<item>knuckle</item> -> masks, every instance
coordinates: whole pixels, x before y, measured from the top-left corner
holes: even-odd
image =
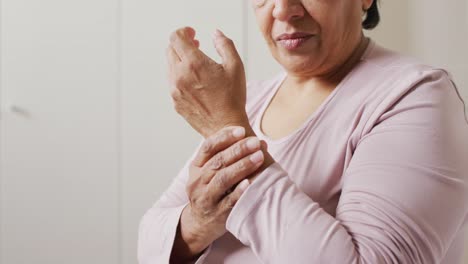
[[[178,99],[181,95],[181,94],[180,90],[176,88],[172,88],[170,92],[171,97],[174,99]]]
[[[209,163],[209,168],[213,170],[218,170],[224,167],[224,160],[222,156],[218,154],[219,155],[214,156]]]
[[[226,164],[225,161],[225,160],[222,154],[220,154],[216,156],[215,161],[218,167],[218,169],[220,168],[224,168]]]
[[[209,137],[210,140],[212,145],[212,151],[214,150],[216,146],[225,142],[228,140],[229,134],[224,132],[225,131],[220,131]]]
[[[228,182],[227,175],[225,170],[220,170],[216,175],[216,182],[219,187],[223,189],[226,189],[228,186]]]
[[[217,138],[217,142],[221,143],[225,143],[228,142],[231,135],[230,133],[226,131],[226,132],[220,134]]]
[[[238,172],[242,172],[247,170],[248,169],[250,164],[249,164],[245,161],[243,160],[239,162],[236,165],[236,171]]]
[[[202,153],[209,154],[211,153],[213,148],[213,144],[211,139],[208,139],[202,144],[202,148],[201,149]]]
[[[225,138],[229,137],[230,135],[231,137],[232,132],[234,129],[234,127],[224,127],[224,128],[220,130],[219,134],[220,138],[222,136]]]
[[[186,28],[184,27],[185,28],[180,28],[175,31],[175,36],[178,37],[183,37],[185,33]]]
[[[221,135],[230,133],[230,129],[227,127],[226,127],[219,129],[214,135],[214,137],[220,137]]]
[[[241,144],[237,144],[233,146],[231,153],[232,157],[235,158],[240,157],[242,154],[244,149],[242,145]]]
[[[180,77],[176,77],[174,81],[175,87],[178,89],[184,89],[185,85],[185,83],[184,79]]]

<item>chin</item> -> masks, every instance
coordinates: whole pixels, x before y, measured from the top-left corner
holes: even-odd
[[[317,69],[318,69],[320,65],[316,62],[320,60],[318,60],[314,57],[310,56],[298,55],[294,55],[284,56],[284,55],[279,59],[277,59],[278,63],[288,72],[301,73],[307,73],[314,72],[316,68]]]

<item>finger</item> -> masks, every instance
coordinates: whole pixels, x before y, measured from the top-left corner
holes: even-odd
[[[203,167],[203,171],[207,173],[202,173],[202,180],[205,184],[209,183],[215,174],[215,172],[231,165],[243,158],[258,151],[261,147],[259,138],[254,137],[250,137],[241,140],[228,147],[228,148],[215,154]]]
[[[203,167],[205,163],[213,157],[217,153],[227,148],[239,140],[245,137],[245,128],[237,126],[231,126],[222,129],[213,135],[209,137],[204,141],[192,163],[193,166]]]
[[[268,150],[268,144],[265,142],[267,141],[261,140],[261,145],[262,151],[263,149],[266,153]]]
[[[263,152],[259,150],[253,154],[248,156],[229,166],[217,172],[213,178],[208,185],[208,191],[210,196],[215,200],[220,201],[228,190],[232,188],[236,184],[240,181],[253,173],[263,164],[264,158]]]
[[[220,30],[216,30],[213,38],[214,44],[218,54],[221,56],[224,65],[228,67],[237,66],[240,62],[241,64],[241,59],[233,41],[225,36]]]
[[[175,51],[172,46],[173,45],[168,45],[168,46],[166,49],[166,56],[168,64],[171,67],[175,65],[177,63],[181,62],[181,60],[180,58]]]
[[[185,27],[177,30],[171,34],[170,42],[173,47],[175,51],[182,61],[189,59],[194,59],[195,55],[196,57],[200,51],[194,42],[195,30],[189,27]]]
[[[196,33],[196,31],[192,28],[188,27],[186,33],[186,34],[188,38],[188,39],[192,40],[193,43],[198,49],[200,45],[199,40],[195,39]]]
[[[200,43],[199,40],[195,39],[193,41],[195,46],[198,48],[200,47]]]
[[[171,46],[169,44],[166,50],[167,66],[168,66],[167,71],[167,78],[170,86],[173,86],[174,79],[175,69],[176,64],[180,63],[180,59]],[[178,93],[178,90],[173,87],[173,89],[170,95],[174,95]]]
[[[188,38],[190,39],[194,39],[196,35],[196,31],[191,27],[185,27],[184,30],[185,28],[185,33]]]
[[[221,202],[221,206],[226,209],[232,209],[240,198],[241,196],[246,190],[250,185],[250,183],[248,179],[244,179],[236,186],[235,190],[227,195]]]

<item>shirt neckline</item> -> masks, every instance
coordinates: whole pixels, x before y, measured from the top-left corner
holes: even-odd
[[[273,98],[277,93],[279,89],[285,80],[287,76],[287,72],[283,71],[278,78],[277,82],[268,94],[266,99],[261,107],[258,115],[254,122],[254,128],[258,137],[266,141],[270,144],[274,144],[274,145],[283,143],[291,139],[296,135],[306,128],[310,123],[319,118],[322,113],[326,110],[326,108],[336,95],[342,88],[351,76],[357,67],[357,64],[343,79],[319,106],[299,127],[292,132],[287,135],[277,139],[273,139],[268,136],[264,134],[261,128],[261,122],[264,116],[267,107],[270,105]],[[366,59],[374,48],[375,44],[373,40],[369,39],[368,46],[362,55],[360,60],[362,61]]]

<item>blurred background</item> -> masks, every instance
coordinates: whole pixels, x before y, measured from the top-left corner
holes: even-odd
[[[179,27],[190,25],[197,30],[202,49],[212,57],[218,58],[211,42],[211,35],[217,27],[234,40],[243,58],[249,79],[269,78],[281,68],[272,60],[260,35],[248,0],[224,1],[215,0],[193,1],[107,0],[0,0],[0,264],[83,264],[119,264],[136,263],[137,231],[140,218],[168,186],[201,139],[173,110],[166,78],[165,50],[170,32]],[[468,0],[381,0],[382,23],[375,31],[365,32],[381,45],[418,58],[430,64],[448,69],[452,74],[464,99],[468,103]]]

